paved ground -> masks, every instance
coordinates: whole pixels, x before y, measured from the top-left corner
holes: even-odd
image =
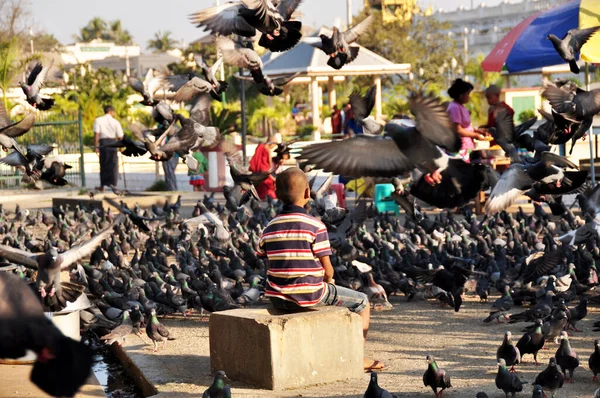
[[[29,382],[29,375],[31,371],[32,365],[0,365],[0,397],[4,398],[23,397],[36,397],[34,398],[49,397],[45,393],[36,387],[33,383]],[[80,398],[106,397],[102,388],[98,383],[93,374],[88,383],[84,385],[75,397]]]
[[[510,325],[485,324],[481,321],[487,316],[490,303],[482,304],[470,297],[459,313],[423,301],[406,303],[404,297],[392,298],[395,308],[391,311],[373,313],[372,327],[366,347],[366,355],[384,361],[387,365],[387,370],[379,375],[380,385],[401,397],[432,397],[432,391],[423,386],[422,375],[426,368],[425,356],[432,353],[438,360],[438,365],[449,373],[452,379],[453,388],[444,393],[444,397],[474,397],[477,392],[484,391],[492,398],[504,397],[503,393],[495,388],[494,379],[497,370],[495,356],[496,349],[500,344],[505,330],[511,330],[516,339],[520,338],[524,324]],[[145,335],[141,337],[131,336],[126,346],[127,353],[157,388],[161,397],[199,397],[212,381],[209,368],[208,323],[196,316],[186,318],[172,318],[161,320],[177,339],[169,342],[166,349],[153,354],[151,343]],[[362,397],[370,378],[366,373],[361,379],[318,387],[275,393],[232,382],[233,396],[245,397]],[[600,385],[591,381],[591,373],[587,367],[587,360],[593,349],[594,334],[590,327],[600,311],[593,309],[587,319],[579,325],[584,331],[572,338],[572,346],[580,356],[581,366],[575,373],[575,383],[567,385],[559,392],[558,397],[590,397]],[[526,356],[529,363],[519,367],[518,375],[530,383],[520,396],[531,396],[531,383],[544,366],[535,367],[530,356]],[[546,344],[551,349],[540,352],[539,361],[545,364],[558,348],[553,344]]]

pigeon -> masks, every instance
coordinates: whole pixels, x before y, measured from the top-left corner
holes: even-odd
[[[569,317],[567,329],[571,327],[577,332],[583,332],[577,328],[576,323],[586,317],[589,309],[587,309],[588,299],[584,297],[580,299],[578,305],[574,308],[569,310]]]
[[[176,90],[176,94],[174,98],[175,102],[187,102],[197,97],[202,94],[210,94],[214,92],[213,84],[197,76],[192,75],[183,77],[177,76],[170,76],[166,78],[173,86],[172,88]],[[182,80],[185,79],[185,83],[181,84],[178,82],[174,82],[175,78]],[[220,100],[218,95],[216,99]]]
[[[490,310],[490,315],[482,322],[489,323],[496,319],[498,323],[501,323],[499,318],[502,317],[506,318],[508,313],[512,308],[514,304],[513,298],[510,293],[510,286],[505,286],[503,295],[495,301]]]
[[[229,386],[225,383],[225,379],[228,379],[224,371],[217,371],[214,379],[211,385],[208,389],[203,392],[202,398],[231,398],[231,390]]]
[[[562,39],[553,34],[548,35],[548,38],[559,55],[563,60],[569,63],[571,72],[578,74],[580,73],[580,69],[577,63],[577,55],[583,46],[600,28],[600,26],[583,29],[570,29]]]
[[[216,77],[216,72],[222,67],[223,63],[223,58],[221,57],[210,67],[201,59],[197,56],[195,59],[197,64],[202,70],[204,77],[204,79],[213,85],[213,91],[218,97],[227,89],[229,84],[225,81],[218,80]],[[216,99],[214,94],[212,97]]]
[[[165,89],[166,83],[163,75],[155,77],[154,74],[154,70],[149,68],[143,81],[136,77],[129,77],[129,85],[137,92],[142,95],[143,99],[140,104],[148,106],[154,106],[160,102],[154,98],[154,94],[161,88]]]
[[[0,272],[0,358],[17,359],[26,355],[26,350],[33,350],[37,356],[29,379],[43,391],[52,396],[73,396],[87,380],[90,374],[93,361],[93,351],[83,343],[64,336],[45,314],[42,306],[33,292],[24,281],[17,276],[6,272]],[[60,383],[55,382],[60,379]]]
[[[575,369],[579,366],[579,360],[577,355],[572,349],[569,342],[567,333],[563,330],[560,334],[560,346],[556,352],[555,356],[557,363],[562,370],[564,376],[567,383],[573,383],[573,373]],[[567,371],[570,374],[567,378]]]
[[[521,355],[518,348],[514,346],[511,340],[512,335],[510,331],[506,331],[504,337],[503,341],[501,345],[497,350],[496,356],[497,360],[504,359],[506,366],[511,366],[510,372],[515,372],[515,366],[519,364],[521,359]]]
[[[43,67],[42,63],[37,63],[28,75],[26,82],[19,83],[26,97],[27,102],[36,109],[43,111],[51,109],[55,101],[53,98],[46,98],[41,96],[40,91],[44,84],[48,73],[53,63],[51,62],[49,66]]]
[[[0,159],[0,163],[14,167],[23,168],[26,174],[29,178],[27,182],[35,182],[41,175],[41,171],[44,165],[44,157],[54,149],[48,145],[30,145],[26,147],[26,154],[23,153],[20,147],[15,147],[15,150],[5,157]]]
[[[363,97],[359,92],[354,91],[349,98],[349,102],[356,121],[362,126],[365,134],[378,135],[383,132],[384,126],[373,119],[370,115],[374,106],[375,106],[377,86],[372,86]]]
[[[256,73],[262,75],[263,62],[262,62],[261,57],[253,50],[251,42],[248,46],[238,42],[235,42],[227,37],[219,36],[216,41],[217,47],[223,56],[223,60],[227,64],[250,70],[251,73]]]
[[[384,127],[384,136],[374,136],[359,135],[349,139],[309,145],[303,148],[299,158],[328,172],[356,178],[368,176],[379,177],[395,177],[418,167],[426,173],[425,178],[431,185],[441,180],[441,172],[449,166],[448,156],[440,150],[438,146],[455,153],[460,149],[461,143],[459,136],[455,133],[447,114],[436,98],[413,93],[409,100],[410,109],[415,116],[416,126],[405,128],[393,120]],[[367,152],[373,156],[363,156]]]
[[[532,398],[546,398],[548,397],[544,394],[542,386],[538,385],[533,385],[533,387]]]
[[[263,71],[257,71],[251,75],[253,77],[249,77],[242,75],[235,76],[241,80],[252,80],[256,85],[259,92],[264,95],[269,96],[276,96],[281,95],[284,91],[282,87],[289,83],[298,76],[298,73],[283,75],[273,79],[266,75],[261,72]]]
[[[121,325],[112,330],[110,333],[101,337],[101,340],[104,340],[107,345],[110,345],[116,342],[120,347],[124,343],[128,335],[133,332],[133,326],[132,321],[129,315],[129,311],[125,310],[127,311],[123,311],[123,319]]]
[[[154,345],[153,351],[157,353],[158,347],[158,342],[163,342],[163,350],[166,346],[167,340],[174,340],[175,338],[171,336],[169,332],[166,327],[159,322],[156,314],[156,310],[152,308],[150,316],[150,320],[146,326],[146,332],[147,336],[151,339]]]
[[[73,168],[70,165],[58,160],[54,160],[48,168],[41,173],[40,179],[48,182],[53,185],[60,186],[64,186],[68,184],[68,181],[64,178],[67,170]]]
[[[356,25],[343,32],[334,26],[331,37],[322,34],[318,37],[310,37],[305,40],[312,46],[320,49],[329,56],[328,65],[337,70],[341,69],[344,65],[353,61],[358,56],[359,50],[359,46],[351,46],[351,44],[357,41],[367,30],[374,19],[374,15],[369,15],[368,17]]]
[[[511,373],[507,370],[505,360],[501,358],[498,362],[498,371],[495,380],[496,387],[504,392],[507,398],[509,393],[514,398],[517,392],[521,392],[525,383],[518,378],[517,375]]]
[[[61,282],[60,277],[60,272],[68,269],[75,263],[88,256],[106,239],[113,234],[113,227],[122,221],[120,217],[110,226],[99,233],[94,237],[79,244],[64,252],[59,254],[56,248],[52,247],[46,253],[36,254],[17,249],[4,245],[0,245],[0,256],[10,261],[38,271],[36,281],[43,302],[56,299],[58,308],[53,308],[54,312],[63,309],[67,304],[67,302],[74,302],[83,291],[83,286],[68,282]]]
[[[547,183],[552,183],[559,186],[564,178],[564,168],[579,169],[574,163],[565,158],[550,152],[544,152],[539,162],[525,165],[520,163],[513,163],[502,175],[500,179],[493,189],[485,206],[485,210],[486,214],[491,215],[506,209],[512,205],[519,197],[532,188],[536,181],[541,181]]]
[[[564,376],[557,367],[557,360],[552,356],[549,360],[549,364],[547,368],[538,374],[534,382],[535,384],[540,386],[546,391],[550,391],[551,397],[554,398],[557,390],[563,386],[564,380]]]
[[[597,376],[598,373],[600,373],[600,340],[596,339],[594,342],[594,351],[590,356],[588,363],[590,369],[593,373],[593,380],[594,382],[598,381]]]
[[[298,21],[289,21],[302,0],[242,0],[244,1],[231,2],[205,9],[190,16],[190,21],[198,27],[204,27],[204,31],[209,31],[214,35],[228,36],[234,34],[250,38],[255,36],[257,29],[261,34],[259,45],[273,52],[279,52],[286,51],[294,47],[300,40],[302,36],[302,23]]]
[[[426,387],[431,387],[436,397],[436,398],[440,398],[442,395],[444,390],[452,387],[450,377],[445,371],[439,368],[433,356],[429,355],[426,358],[428,365],[428,367],[423,376],[423,382]],[[438,393],[438,388],[440,389]]]
[[[564,117],[564,118],[578,126],[571,139],[573,146],[576,141],[584,136],[592,126],[594,116],[600,113],[600,89],[586,91],[579,88],[572,91],[567,91],[553,84],[546,82],[542,91],[542,96],[548,99],[553,110]],[[571,130],[576,127],[572,125]],[[573,149],[571,148],[570,155]]]
[[[121,140],[117,140],[113,142],[100,146],[100,148],[108,147],[115,148],[125,148],[120,152],[124,155],[130,157],[137,157],[142,156],[148,152],[143,142],[134,140],[129,137],[125,136]]]
[[[28,113],[24,118],[17,122],[13,123],[11,122],[3,103],[0,103],[0,148],[6,151],[17,148],[19,146],[14,139],[25,134],[33,127],[36,117],[34,112]]]
[[[526,354],[532,354],[534,357],[535,364],[539,365],[537,358],[537,353],[543,348],[545,341],[544,335],[542,329],[543,324],[542,320],[539,319],[535,321],[535,327],[533,331],[527,332],[521,337],[517,343],[516,347],[521,355],[522,357]],[[521,361],[523,363],[525,362]]]
[[[366,398],[397,398],[395,395],[386,390],[382,388],[378,385],[378,376],[376,372],[372,372],[370,376],[370,381],[367,389],[363,397]]]

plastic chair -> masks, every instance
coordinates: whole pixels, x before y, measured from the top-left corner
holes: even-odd
[[[344,208],[346,208],[346,203],[345,186],[342,184],[331,184],[330,187],[336,194],[337,196],[338,206]]]
[[[400,212],[399,208],[395,201],[391,197],[391,195],[394,191],[394,186],[391,184],[377,184],[375,187],[375,191],[374,200],[375,206],[380,213],[386,213],[391,212],[398,216]]]

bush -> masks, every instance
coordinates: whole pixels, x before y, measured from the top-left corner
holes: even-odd
[[[517,118],[520,123],[523,123],[531,119],[536,117],[535,111],[530,109],[531,110],[525,110],[520,113],[519,114]]]
[[[306,124],[306,125],[299,126],[297,130],[297,135],[302,138],[306,138],[308,136],[312,135],[312,134],[316,129],[314,125],[310,124]]]
[[[150,187],[146,188],[146,191],[166,191],[168,190],[167,185],[165,181],[161,179],[154,182]]]

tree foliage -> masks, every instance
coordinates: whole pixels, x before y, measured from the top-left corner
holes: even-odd
[[[113,42],[118,45],[127,45],[133,43],[133,38],[128,30],[124,29],[120,20],[116,20],[108,22],[99,17],[94,17],[89,21],[87,25],[81,28],[79,35],[75,35],[74,39],[80,42],[88,42],[97,39]]]
[[[153,39],[148,40],[147,44],[147,48],[152,49],[156,53],[165,52],[174,49],[178,42],[172,38],[171,35],[172,33],[169,31],[160,31],[156,32]]]
[[[123,77],[123,73],[104,68],[96,70],[89,68],[76,68],[68,71],[69,79],[73,86],[63,92],[63,100],[58,99],[54,111],[60,112],[66,109],[81,107],[83,120],[84,139],[87,145],[92,142],[93,134],[93,123],[95,119],[103,114],[103,106],[109,104],[115,108],[117,118],[122,124],[126,121],[130,107],[127,103],[127,97],[134,93]]]

